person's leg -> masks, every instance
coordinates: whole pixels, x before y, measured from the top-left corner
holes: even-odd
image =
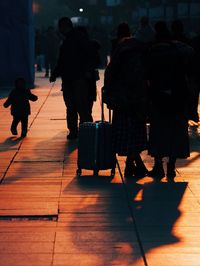
[[[175,166],[176,160],[177,159],[173,157],[169,157],[169,160],[167,164],[167,177],[169,180],[173,180],[176,175]]]
[[[125,177],[134,176],[139,177],[143,177],[147,175],[148,173],[148,171],[144,164],[140,155],[141,154],[136,154],[138,155],[131,156],[127,156],[125,169],[124,174]]]
[[[42,71],[42,55],[40,54],[38,55],[37,56],[37,71]]]
[[[76,107],[76,102],[75,104],[73,93],[68,90],[72,89],[70,88],[69,87],[67,91],[66,87],[63,91],[63,97],[66,107],[66,116],[67,126],[69,130],[68,140],[69,139],[73,139],[77,138],[78,130],[78,115]]]
[[[26,137],[27,133],[28,125],[28,116],[23,116],[21,119],[21,126],[22,130],[21,133],[21,137]]]
[[[155,157],[154,160],[154,165],[151,171],[149,171],[148,175],[155,178],[162,179],[165,175],[164,169],[163,166],[163,162],[161,157]]]
[[[89,101],[89,85],[87,81],[88,80],[79,80],[74,83],[74,94],[77,108],[79,116],[80,116],[80,124],[84,122],[92,122],[93,120],[92,116],[91,115]]]
[[[93,100],[90,100],[89,103],[89,108],[90,116],[92,119],[93,122],[92,114],[93,106],[94,103]]]
[[[137,174],[141,176],[143,176],[147,175],[148,171],[145,165],[144,164],[144,163],[140,155],[139,154],[134,157],[135,164],[137,168]]]
[[[135,175],[136,171],[136,165],[134,164],[134,160],[132,156],[127,156],[125,164],[124,176],[127,177],[133,177],[131,176]]]
[[[45,77],[49,77],[49,59],[47,55],[45,55]]]
[[[49,61],[50,71],[50,75],[52,75],[52,73],[54,70],[56,66],[57,61],[57,57],[55,56],[54,58],[54,56],[50,58]]]
[[[96,81],[96,77],[95,73],[97,72],[94,72],[94,76],[89,79],[88,78],[89,86],[89,96],[88,94],[89,100],[89,109],[91,117],[92,117],[92,113],[94,101],[96,101],[97,91]]]
[[[12,134],[15,135],[17,135],[18,134],[17,129],[18,123],[20,122],[20,118],[15,116],[13,116],[13,120],[11,125],[11,129],[10,129]]]
[[[194,85],[190,98],[189,113],[189,119],[190,119],[197,123],[199,122],[198,105],[199,101],[199,97],[200,89],[199,91],[200,84],[196,85]]]

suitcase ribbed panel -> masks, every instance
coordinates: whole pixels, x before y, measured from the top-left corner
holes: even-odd
[[[116,160],[115,155],[112,149],[112,125],[107,122],[87,122],[80,125],[79,133],[78,152],[78,168],[82,169],[99,170],[103,170],[115,168]]]

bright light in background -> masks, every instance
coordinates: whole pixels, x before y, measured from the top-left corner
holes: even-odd
[[[81,12],[83,12],[83,8],[79,8],[79,12],[83,13]]]
[[[32,9],[34,14],[39,12],[40,10],[40,5],[38,3],[34,2],[33,1]]]

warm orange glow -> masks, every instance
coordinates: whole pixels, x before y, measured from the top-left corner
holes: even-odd
[[[33,7],[32,5],[33,13],[38,13],[40,10],[40,5],[38,3],[34,2],[33,3]]]
[[[190,126],[199,126],[200,124],[200,122],[196,122],[192,120],[188,120],[190,121],[188,122]]]

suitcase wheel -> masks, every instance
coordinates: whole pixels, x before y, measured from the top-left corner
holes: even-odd
[[[79,167],[76,172],[77,176],[81,176],[82,171]]]
[[[115,168],[111,169],[111,176],[114,177],[115,175]]]

